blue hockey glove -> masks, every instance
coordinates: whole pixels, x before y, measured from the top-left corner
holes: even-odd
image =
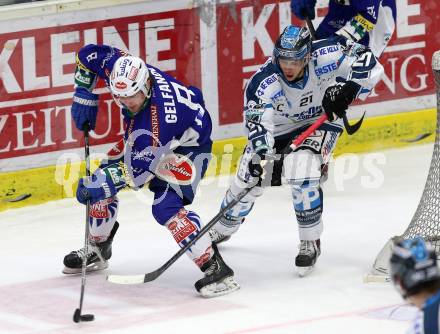
[[[99,96],[90,92],[86,89],[82,87],[77,87],[74,94],[73,99],[71,110],[72,116],[74,120],[76,126],[79,130],[83,130],[84,124],[88,124],[90,129],[92,130],[95,128],[98,109],[98,100]]]
[[[118,164],[113,164],[104,168],[100,168],[95,171],[91,177],[90,182],[85,182],[87,178],[81,178],[79,181],[76,196],[78,201],[83,204],[86,204],[88,200],[93,204],[107,198],[113,197],[119,190],[126,186],[125,175],[122,167]]]
[[[303,20],[307,17],[312,20],[315,18],[315,10],[316,0],[291,0],[291,9],[294,14],[300,19]]]

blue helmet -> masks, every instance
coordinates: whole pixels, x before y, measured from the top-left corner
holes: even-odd
[[[440,280],[440,271],[437,265],[437,259],[435,251],[432,246],[419,237],[415,238],[396,242],[392,254],[390,261],[390,275],[396,287],[404,298],[408,297],[418,292],[421,287],[426,283]]]
[[[278,38],[275,44],[273,52],[273,58],[276,64],[279,65],[279,59],[296,60],[306,60],[309,55],[311,51],[311,37],[309,31],[306,27],[299,27],[292,25],[286,27],[282,33]]]

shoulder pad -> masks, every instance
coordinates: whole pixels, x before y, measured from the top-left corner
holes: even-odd
[[[247,99],[258,100],[262,98],[270,98],[282,89],[280,85],[278,75],[272,63],[266,63],[259,71],[252,76],[246,88],[246,93]]]
[[[330,39],[321,40],[314,43],[312,49],[312,55],[311,60],[315,73],[318,77],[334,71],[338,69],[340,64],[340,60],[342,56],[342,52],[341,47],[339,43],[337,43],[337,38],[328,38]]]

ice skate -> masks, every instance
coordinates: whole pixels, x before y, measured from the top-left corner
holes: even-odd
[[[239,289],[241,287],[235,281],[233,277],[234,273],[231,268],[226,265],[218,251],[217,247],[214,243],[213,246],[214,254],[211,259],[204,264],[201,268],[205,275],[206,276],[199,280],[195,284],[196,290],[204,297],[208,298],[215,297],[227,294]]]
[[[82,269],[82,262],[84,257],[87,256],[87,262],[86,271],[89,272],[101,270],[108,268],[108,262],[107,260],[111,258],[112,252],[112,244],[113,238],[119,226],[119,222],[115,222],[115,225],[114,225],[110,235],[106,241],[101,243],[94,243],[89,245],[87,250],[87,254],[85,254],[85,249],[84,247],[76,251],[73,251],[66,255],[63,262],[65,267],[62,272],[65,274],[76,274],[81,273]]]
[[[305,240],[301,240],[299,253],[295,260],[295,264],[297,268],[298,275],[301,277],[308,275],[314,268],[317,259],[320,254],[320,241],[319,239],[315,241]]]
[[[220,244],[220,243],[228,241],[231,237],[231,236],[222,234],[213,228],[210,230],[209,231],[209,235],[211,239],[212,242],[216,244]]]

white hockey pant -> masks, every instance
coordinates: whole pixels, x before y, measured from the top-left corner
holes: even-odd
[[[299,236],[300,240],[316,240],[320,238],[323,230],[322,218],[323,204],[323,193],[320,184],[322,159],[320,154],[317,154],[309,150],[301,150],[292,153],[285,157],[284,164],[284,176],[286,180],[291,186],[293,205],[297,220],[299,231]]]

